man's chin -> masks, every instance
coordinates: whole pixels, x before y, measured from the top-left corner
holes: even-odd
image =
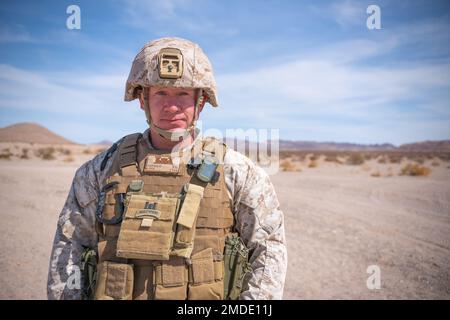
[[[178,121],[166,121],[162,123],[159,127],[165,129],[163,130],[175,131],[179,131],[184,130],[188,127],[187,126],[185,122],[181,120],[176,120]]]
[[[174,127],[176,128],[172,128],[164,129],[169,131],[172,132],[181,132],[186,131],[186,128],[182,127]]]

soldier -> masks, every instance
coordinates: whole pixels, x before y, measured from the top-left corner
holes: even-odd
[[[189,41],[178,38],[163,38],[147,43],[135,58],[126,84],[125,101],[139,99],[141,107],[145,112],[149,128],[142,134],[138,133],[125,136],[107,150],[84,164],[77,170],[68,196],[58,220],[48,274],[48,299],[282,299],[287,260],[283,215],[273,187],[267,174],[246,157],[213,138],[200,138],[195,124],[205,103],[218,107],[215,81],[211,64],[199,46]],[[78,286],[72,279],[79,269],[84,271]]]

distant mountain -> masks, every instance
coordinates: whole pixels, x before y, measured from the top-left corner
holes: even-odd
[[[110,146],[115,142],[113,142],[109,140],[103,140],[97,143],[92,143],[95,145]]]
[[[443,140],[439,141],[427,141],[405,144],[404,144],[398,147],[399,150],[404,151],[435,152],[450,152],[450,140]]]
[[[380,144],[368,144],[368,145],[349,143],[322,142],[304,141],[296,141],[280,140],[280,150],[305,150],[332,151],[379,151],[394,150],[397,148],[393,145],[388,143]]]
[[[0,142],[23,142],[30,143],[53,144],[75,144],[75,143],[65,138],[54,133],[42,126],[38,124],[34,123],[20,123],[2,128],[0,128]]]

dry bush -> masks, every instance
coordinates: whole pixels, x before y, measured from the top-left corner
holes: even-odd
[[[71,162],[75,161],[74,157],[72,156],[67,156],[62,160],[65,162]]]
[[[352,153],[347,160],[346,163],[352,165],[360,165],[364,163],[366,161],[361,153]]]
[[[3,151],[0,155],[0,159],[3,159],[10,160],[10,159],[12,155],[12,153],[3,153]]]
[[[374,177],[381,177],[381,175],[379,171],[376,171],[372,173],[371,176]]]
[[[389,158],[390,163],[400,163],[403,157],[403,155],[399,154],[391,154],[390,153]]]
[[[387,162],[386,157],[386,155],[380,155],[378,160],[377,162],[381,164],[385,164]]]
[[[437,157],[442,161],[450,161],[450,153],[444,152],[445,153],[441,153],[437,154]]]
[[[424,166],[414,163],[407,163],[401,170],[401,175],[420,176],[428,176],[431,171],[430,169]]]
[[[440,162],[436,160],[435,160],[430,164],[434,167],[436,167],[440,165]]]
[[[280,151],[279,155],[280,159],[292,158],[291,157],[293,156],[293,152],[291,151]]]
[[[46,147],[44,148],[40,148],[36,150],[35,155],[45,160],[54,160],[55,158],[54,154],[56,150],[55,149],[54,147]]]
[[[377,154],[373,153],[369,153],[371,152],[367,153],[364,153],[363,156],[366,161],[372,160],[373,158],[377,158]]]
[[[5,150],[4,148],[0,154],[0,159],[3,159],[10,160],[11,156],[13,156],[13,155],[9,148],[5,148]]]
[[[60,148],[57,150],[63,155],[68,156],[72,154],[72,151],[70,149]]]
[[[88,154],[86,155],[90,154],[93,154],[93,151],[91,149],[87,148],[88,149],[83,150],[83,154]]]
[[[331,153],[333,154],[328,154],[326,155],[324,160],[327,162],[334,162],[338,164],[342,164],[343,163],[338,157],[340,156],[336,153]]]
[[[22,154],[20,156],[21,159],[29,159],[29,154],[28,156],[29,149],[27,148],[23,148],[22,150]]]
[[[282,171],[292,172],[297,171],[299,171],[294,163],[291,162],[291,160],[287,159],[285,160],[283,160],[280,164],[280,168],[281,166]]]
[[[315,160],[311,160],[308,166],[309,168],[313,168],[318,167],[318,163],[317,159],[313,159]]]

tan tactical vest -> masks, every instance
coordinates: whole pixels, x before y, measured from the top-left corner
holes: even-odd
[[[226,151],[226,146],[214,138],[195,141],[195,147],[187,151],[190,158],[196,158],[198,149],[201,155],[210,154],[221,157],[216,172],[216,179],[207,183],[200,180],[196,174],[196,169],[172,160],[169,154],[165,154],[157,150],[150,150],[140,134],[133,134],[125,137],[115,157],[106,182],[108,186],[104,191],[99,202],[103,202],[97,212],[105,220],[103,224],[97,220],[96,227],[99,237],[95,299],[224,299],[224,274],[223,255],[226,236],[231,232],[234,222],[227,189],[225,184],[222,161]],[[115,224],[108,224],[107,220],[116,219],[122,217],[122,221]]]

